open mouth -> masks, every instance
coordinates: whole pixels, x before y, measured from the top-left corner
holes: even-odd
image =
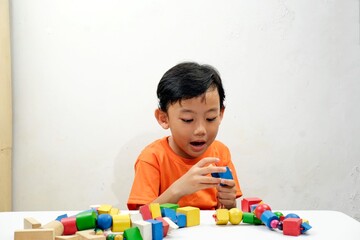
[[[200,147],[204,145],[206,143],[203,141],[199,141],[201,142],[198,141],[196,142],[190,142],[191,145],[196,147]]]

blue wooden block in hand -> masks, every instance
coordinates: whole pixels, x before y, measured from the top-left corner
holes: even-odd
[[[230,168],[226,166],[226,172],[212,173],[211,174],[212,176],[216,178],[227,179],[233,179],[233,178]],[[220,184],[223,186],[226,184]]]

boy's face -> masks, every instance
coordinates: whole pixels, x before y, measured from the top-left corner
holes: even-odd
[[[204,95],[193,98],[179,101],[169,106],[167,113],[162,112],[163,116],[163,122],[158,120],[161,126],[166,129],[170,128],[172,135],[169,139],[169,144],[173,151],[184,158],[195,158],[203,154],[216,138],[223,115],[224,109],[220,109],[220,100],[217,88],[208,90]]]

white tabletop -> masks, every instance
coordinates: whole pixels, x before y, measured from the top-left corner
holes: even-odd
[[[215,211],[201,211],[200,221],[200,225],[192,227],[178,229],[173,231],[164,239],[197,239],[217,240],[222,239],[264,239],[262,240],[290,239],[295,238],[291,236],[286,236],[279,230],[271,230],[262,224],[257,226],[242,223],[238,225],[233,225],[229,224],[224,226],[216,225],[212,216]],[[307,233],[296,237],[296,239],[312,239],[322,240],[335,239],[360,240],[360,222],[340,212],[334,211],[297,211],[280,211],[285,215],[289,213],[295,213],[304,219],[307,219],[312,227]],[[26,217],[32,217],[44,224],[54,220],[57,216],[65,214],[74,215],[80,211],[41,211],[37,212],[0,212],[0,240],[14,239],[14,230],[23,229],[23,219]]]

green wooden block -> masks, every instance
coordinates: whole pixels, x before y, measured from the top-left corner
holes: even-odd
[[[168,208],[172,209],[176,211],[176,209],[180,206],[177,204],[169,203],[165,203],[160,205],[160,209],[167,208]]]
[[[262,224],[262,221],[260,219],[256,218],[255,214],[254,213],[244,212],[243,213],[243,222],[245,223],[258,225]]]
[[[95,228],[96,226],[96,222],[97,216],[95,212],[96,211],[89,211],[82,212],[77,215],[76,216],[76,221],[77,229],[80,231]]]
[[[142,237],[140,231],[138,227],[131,227],[133,228],[129,228],[124,231],[124,236],[126,239],[127,240],[142,240]]]

